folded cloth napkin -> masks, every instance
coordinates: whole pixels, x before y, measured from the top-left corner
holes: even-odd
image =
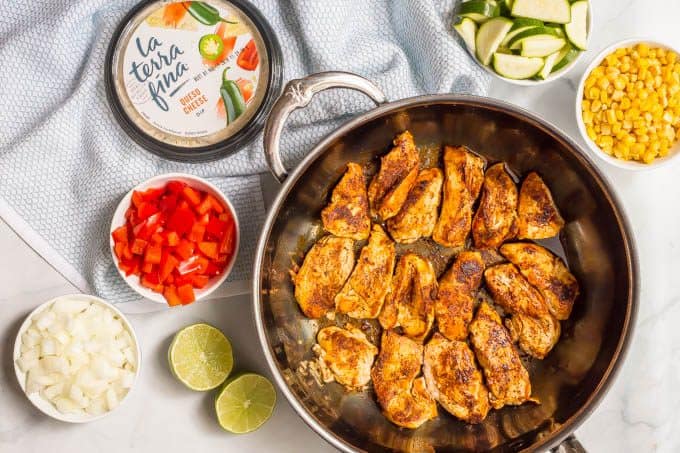
[[[116,25],[139,0],[4,0],[0,5],[0,216],[41,255],[78,288],[116,303],[125,312],[155,311],[161,305],[142,301],[118,276],[107,245],[111,217],[120,199],[131,187],[152,176],[168,172],[186,172],[201,176],[220,187],[234,204],[241,224],[242,239],[238,259],[228,283],[216,294],[225,295],[247,291],[255,245],[264,215],[264,209],[258,174],[267,171],[260,137],[235,155],[211,163],[187,164],[166,161],[137,146],[115,122],[106,99],[103,79],[105,54]],[[360,74],[376,82],[392,100],[427,93],[458,91],[483,95],[488,87],[489,77],[472,61],[450,31],[454,0],[345,0],[338,2],[318,0],[251,0],[275,29],[283,51],[285,80],[320,71],[340,69]],[[370,108],[370,103],[358,93],[334,90],[321,94],[308,108],[292,115],[282,145],[286,165],[294,165],[318,139],[355,114]]]

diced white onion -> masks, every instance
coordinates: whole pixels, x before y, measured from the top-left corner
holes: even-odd
[[[123,322],[114,312],[99,304],[85,300],[62,298],[33,317],[31,325],[21,336],[20,356],[17,360],[17,367],[26,374],[26,393],[37,393],[50,402],[62,413],[85,413],[93,415],[100,415],[115,408],[125,396],[134,383],[137,364],[133,341]]]

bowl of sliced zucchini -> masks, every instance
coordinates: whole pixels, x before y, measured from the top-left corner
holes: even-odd
[[[555,80],[567,72],[588,47],[592,20],[591,6],[589,0],[469,0],[461,2],[456,13],[453,27],[462,39],[473,58],[488,72],[511,83],[528,86]]]

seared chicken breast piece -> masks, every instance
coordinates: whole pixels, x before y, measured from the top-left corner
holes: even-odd
[[[559,323],[549,312],[547,304],[538,290],[530,284],[527,280],[513,264],[508,263],[488,268],[484,275],[487,285],[496,302],[512,315],[510,319],[506,320],[506,325],[510,331],[512,339],[518,342],[521,349],[531,356],[542,359],[546,356],[558,341],[561,331]]]
[[[554,202],[550,191],[540,176],[536,172],[532,172],[527,175],[520,188],[518,208],[518,232],[517,237],[520,239],[543,239],[552,237],[557,235],[564,226],[565,223],[559,212],[557,207]]]
[[[374,225],[367,245],[363,247],[356,265],[349,278],[340,292],[335,297],[336,310],[340,313],[345,313],[351,317],[359,319],[366,318],[377,318],[381,310],[390,287],[391,281],[396,259],[395,245],[379,225]]]
[[[335,236],[361,240],[368,238],[371,227],[371,223],[369,215],[369,206],[366,185],[362,166],[349,162],[345,173],[332,192],[330,203],[322,210],[321,216],[324,229]]]
[[[579,294],[579,286],[575,277],[571,274],[562,260],[543,247],[535,244],[523,243],[511,243],[500,247],[501,254],[518,267],[527,280],[539,290],[543,296],[552,315],[559,320],[564,320],[569,317],[575,301]]]
[[[443,158],[445,173],[445,177],[441,212],[432,235],[434,241],[445,247],[460,247],[464,246],[471,229],[472,219],[472,207],[479,193],[484,176],[484,160],[469,151],[464,147],[457,147],[445,146]]]
[[[506,328],[502,325],[500,317],[493,308],[486,303],[482,301],[470,326],[470,337],[477,359],[483,370],[489,394],[489,402],[493,408],[499,409],[505,405],[519,405],[531,399],[531,385],[528,373],[521,361],[518,353]]]
[[[408,252],[399,259],[391,284],[391,289],[386,299],[385,305],[379,319],[381,325],[385,330],[401,327],[405,336],[421,342],[431,329],[434,319],[434,308],[437,295],[437,280],[432,264],[419,256]]]
[[[387,227],[390,234],[397,243],[412,243],[422,237],[427,237],[431,236],[436,223],[441,199],[441,189],[443,181],[443,174],[439,168],[431,168],[420,171],[413,187],[409,193],[399,213],[387,221]]]
[[[472,223],[472,233],[476,248],[497,248],[505,241],[516,237],[517,231],[517,215],[518,193],[514,182],[507,172],[503,163],[499,163],[490,167],[486,172],[483,185],[481,200]]]
[[[435,316],[441,333],[450,340],[459,340],[464,341],[468,335],[468,326],[473,318],[476,292],[479,288],[485,266],[481,253],[472,251],[466,251],[460,253],[451,267],[439,280],[438,298],[435,303]]]
[[[494,301],[510,313],[521,313],[535,317],[545,316],[549,313],[547,305],[539,291],[533,287],[514,265],[509,263],[489,267],[484,273],[486,284],[494,299]]]
[[[483,380],[481,371],[477,368],[473,352],[465,341],[450,341],[437,332],[425,346],[423,371],[430,394],[441,404],[443,408],[456,417],[468,423],[480,423],[486,416],[490,408],[488,392]]]
[[[354,266],[354,260],[353,239],[343,238],[328,235],[321,238],[308,252],[298,272],[292,275],[295,286],[295,297],[303,313],[310,318],[320,318],[330,310],[334,308],[334,298],[344,285]]]
[[[380,352],[371,372],[371,376],[376,396],[385,416],[392,422],[403,427],[414,429],[437,416],[436,402],[429,393],[426,387],[424,378],[419,376],[423,360],[423,346],[415,341],[391,331],[387,331],[382,334]]]
[[[379,171],[373,178],[368,189],[368,196],[372,215],[376,216],[384,220],[394,217],[400,210],[416,180],[420,161],[411,132],[405,131],[394,139],[394,147],[391,151],[381,158],[381,165]]]
[[[330,326],[320,330],[317,335],[318,350],[319,357],[331,371],[335,380],[350,390],[359,390],[365,387],[371,379],[370,375],[375,356],[378,354],[378,348],[369,341],[361,330],[352,326],[344,328]]]
[[[512,340],[517,343],[522,350],[531,356],[542,360],[549,353],[559,340],[561,332],[560,322],[550,314],[537,318],[518,313],[505,320],[505,324],[510,332]]]

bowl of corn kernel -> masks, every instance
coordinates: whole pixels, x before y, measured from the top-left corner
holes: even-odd
[[[594,154],[606,161],[621,168],[640,170],[658,167],[668,162],[680,153],[680,52],[667,45],[650,40],[630,39],[615,44],[607,48],[596,57],[585,72],[579,84],[576,100],[576,116],[580,133]]]

